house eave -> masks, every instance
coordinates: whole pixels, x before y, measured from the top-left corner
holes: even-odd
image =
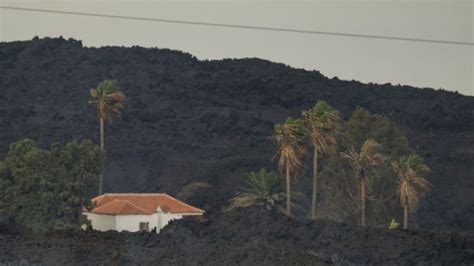
[[[108,213],[104,213],[89,211],[82,211],[83,214],[92,214],[107,215],[111,216],[124,215],[153,215],[158,213],[123,213],[125,214],[119,213],[114,214]],[[194,213],[186,212],[166,212],[163,214],[177,214],[191,216],[197,216],[202,215],[205,213],[203,212],[198,212]]]

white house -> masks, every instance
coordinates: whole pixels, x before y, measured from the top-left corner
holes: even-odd
[[[204,211],[189,205],[179,200],[164,193],[107,193],[96,197],[91,200],[93,204],[94,208],[87,210],[83,210],[83,213],[91,223],[93,229],[101,231],[106,231],[110,230],[136,232],[137,231],[150,231],[156,228],[157,233],[172,220],[176,219],[180,219],[184,216],[193,215],[202,215]]]

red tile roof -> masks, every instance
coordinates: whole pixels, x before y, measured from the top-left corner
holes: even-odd
[[[152,214],[157,212],[158,208],[163,212],[176,213],[203,214],[204,211],[189,205],[170,196],[164,193],[107,193],[96,197],[91,200],[95,207],[95,208],[87,212],[102,214],[116,215],[119,214]]]

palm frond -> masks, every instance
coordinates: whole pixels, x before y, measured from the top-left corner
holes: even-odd
[[[90,88],[90,95],[95,98],[96,97],[98,96],[98,91],[96,89],[92,88],[91,90]]]
[[[320,152],[326,154],[330,154],[335,152],[336,139],[335,136],[339,132],[340,124],[340,117],[337,111],[329,105],[324,101],[318,101],[313,108],[305,111],[304,110],[302,114],[305,125],[309,133],[308,134],[311,142],[313,146]]]
[[[96,89],[99,95],[103,97],[114,92],[119,90],[118,82],[115,80],[111,80],[107,79],[99,83],[99,84]]]
[[[283,177],[275,173],[266,171],[264,168],[259,171],[249,173],[245,178],[245,184],[237,194],[235,197],[230,200],[230,204],[228,210],[236,208],[252,206],[252,205],[263,206],[270,208],[282,201],[286,198],[284,190],[284,181]]]
[[[125,108],[125,105],[122,103],[120,102],[116,102],[112,104],[107,107],[111,110],[120,110]]]
[[[341,152],[341,157],[349,162],[352,167],[354,172],[356,175],[357,176],[361,169],[361,163],[360,154],[356,152],[354,147],[351,147],[348,151],[344,152]]]
[[[107,101],[114,102],[124,102],[126,99],[126,97],[124,93],[120,91],[115,91],[103,96],[105,97]]]
[[[386,157],[378,151],[382,150],[381,149],[381,145],[379,143],[372,139],[367,139],[361,147],[360,158],[364,163],[367,166],[374,166],[379,164],[385,161]]]
[[[279,170],[283,172],[287,170],[292,174],[297,172],[301,165],[301,159],[304,155],[306,151],[306,147],[304,144],[304,142],[308,133],[301,119],[296,119],[289,117],[284,124],[279,124],[275,125],[275,139],[277,143],[278,147],[277,153]]]
[[[113,80],[104,80],[94,89],[90,89],[90,94],[94,99],[88,103],[97,104],[99,111],[99,117],[112,123],[113,118],[117,118],[121,116],[121,110],[125,108],[125,105],[124,105],[126,98],[125,94],[121,91],[119,89],[117,81]]]
[[[386,161],[386,157],[381,153],[379,151],[381,147],[377,142],[371,139],[367,139],[358,153],[353,146],[347,151],[341,153],[341,157],[347,160],[351,165],[356,177],[359,177],[359,173],[363,170],[365,171],[370,169],[370,168],[381,164]]]

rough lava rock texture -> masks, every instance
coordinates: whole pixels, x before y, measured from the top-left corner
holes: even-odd
[[[203,221],[188,219],[171,222],[160,234],[148,233],[127,233],[87,231],[57,231],[46,235],[24,234],[0,234],[0,264],[87,265],[227,265],[401,265],[472,265],[474,261],[474,236],[452,233],[394,230],[356,227],[323,220],[308,222],[294,220],[277,212],[254,208],[247,208],[208,217]]]
[[[174,194],[184,185],[192,181],[204,181],[212,184],[206,203],[212,212],[226,204],[245,173],[263,167],[275,169],[274,155],[275,146],[271,139],[274,124],[282,121],[289,115],[296,116],[319,100],[325,100],[339,110],[346,119],[358,104],[374,113],[382,114],[397,122],[408,137],[412,147],[427,160],[433,171],[429,177],[434,186],[431,192],[422,202],[422,206],[414,220],[417,226],[424,229],[474,231],[474,98],[452,92],[387,84],[365,84],[355,81],[343,81],[336,78],[329,79],[316,71],[307,71],[259,59],[229,59],[214,61],[201,61],[186,53],[164,49],[112,47],[93,48],[83,47],[80,41],[57,38],[34,39],[30,41],[0,43],[0,149],[0,158],[6,154],[9,144],[26,137],[33,138],[45,146],[54,141],[88,138],[98,141],[97,110],[88,104],[89,90],[105,78],[116,79],[129,98],[122,119],[106,127],[106,146],[108,157],[106,169],[105,192],[152,192],[161,191]],[[302,188],[309,190],[310,178],[302,181]]]

